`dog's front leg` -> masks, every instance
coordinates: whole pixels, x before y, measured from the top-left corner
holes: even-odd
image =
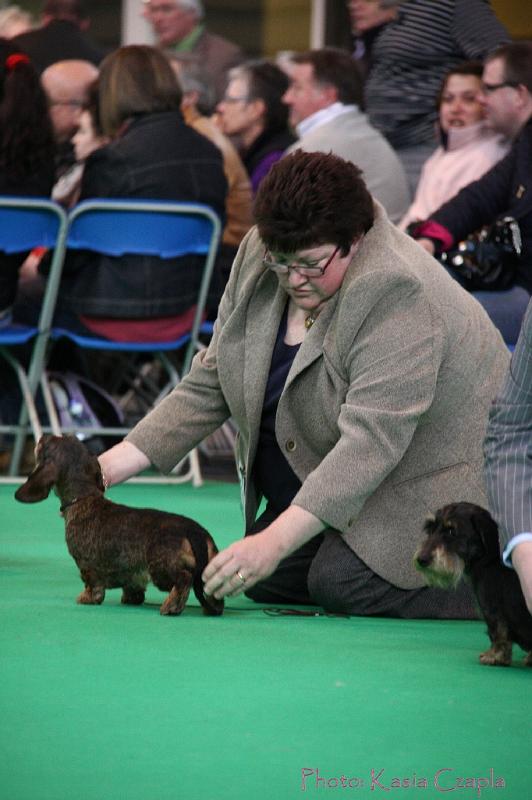
[[[92,587],[87,585],[77,598],[77,604],[92,604],[101,605],[105,597],[105,588],[101,586]]]
[[[85,585],[85,589],[80,594],[77,598],[77,604],[94,604],[98,605],[102,603],[105,597],[105,586],[98,583],[98,582],[95,578],[85,571],[80,572],[82,580]]]

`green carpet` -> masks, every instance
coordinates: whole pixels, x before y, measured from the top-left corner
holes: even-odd
[[[522,651],[515,647],[512,669],[481,667],[476,658],[487,642],[482,623],[319,617],[272,617],[247,599],[231,599],[222,618],[204,618],[194,597],[180,618],[162,618],[157,609],[164,596],[151,586],[144,607],[121,607],[119,590],[109,591],[102,607],[79,607],[74,601],[82,586],[74,563],[67,553],[57,497],[29,507],[13,501],[14,487],[0,485],[0,688],[0,800],[263,800],[308,797],[370,797],[526,800],[532,797],[532,671],[521,666]],[[193,516],[211,531],[220,547],[242,534],[237,486],[211,483],[201,488],[128,485],[112,489],[111,499],[139,506],[153,506]]]

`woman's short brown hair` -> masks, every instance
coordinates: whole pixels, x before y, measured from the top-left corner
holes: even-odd
[[[261,183],[255,201],[254,212],[260,236],[267,247],[274,251],[289,253],[327,243],[333,243],[340,247],[345,256],[353,241],[369,230],[374,221],[374,211],[372,198],[361,176],[361,170],[353,163],[331,154],[298,150],[275,163]]]
[[[102,129],[105,135],[114,136],[126,119],[139,115],[179,109],[182,97],[182,93],[174,73],[166,57],[155,48],[144,45],[130,45],[118,49],[107,56],[102,63],[98,82],[100,101],[100,114]]]

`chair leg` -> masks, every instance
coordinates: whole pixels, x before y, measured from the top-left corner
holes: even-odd
[[[16,429],[16,433],[8,474],[13,477],[18,474],[24,446],[28,431],[28,420],[30,425],[35,443],[42,435],[42,429],[36,409],[34,399],[30,387],[27,374],[19,362],[15,359],[6,351],[2,351],[2,355],[11,366],[16,373],[23,400]]]

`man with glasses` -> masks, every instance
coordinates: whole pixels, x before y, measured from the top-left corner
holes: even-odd
[[[204,9],[201,0],[144,0],[144,15],[152,26],[159,47],[178,55],[188,54],[189,58],[200,66],[213,83],[217,100],[221,99],[225,87],[227,71],[242,61],[243,55],[239,47],[226,39],[208,31],[204,23]]]
[[[483,73],[482,98],[489,125],[514,140],[510,153],[480,179],[468,185],[415,229],[414,237],[431,253],[447,250],[482,227],[506,216],[512,216],[519,224],[523,248],[516,270],[515,285],[504,291],[474,292],[509,344],[516,342],[520,326],[532,292],[532,42],[521,41],[501,46],[486,59]]]
[[[72,137],[77,131],[83,106],[87,100],[89,86],[98,78],[98,70],[91,62],[80,60],[65,60],[54,63],[42,73],[41,81],[47,97],[58,150],[57,169],[57,179],[72,165],[75,159],[73,147],[71,141]]]

